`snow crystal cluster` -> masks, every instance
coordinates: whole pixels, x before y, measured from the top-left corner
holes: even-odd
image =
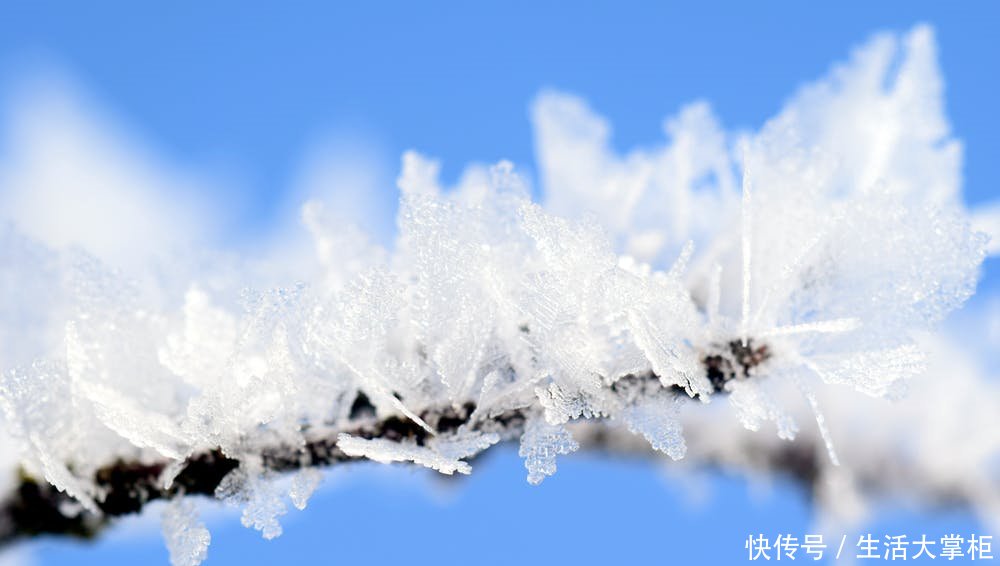
[[[420,464],[446,474],[471,472],[467,459],[501,441],[518,439],[531,484],[555,473],[557,457],[579,449],[568,423],[585,419],[644,438],[652,448],[678,460],[707,431],[686,431],[708,405],[731,406],[733,420],[752,432],[771,422],[782,440],[811,429],[827,448],[830,466],[838,462],[837,446],[855,438],[833,434],[822,401],[831,384],[871,396],[896,398],[928,362],[918,337],[971,296],[987,244],[959,200],[960,149],[943,120],[932,33],[921,27],[904,37],[880,36],[817,84],[805,88],[756,134],[724,132],[705,103],[694,103],[666,122],[667,144],[621,157],[609,149],[610,127],[575,96],[545,92],[533,104],[543,202],[532,202],[526,182],[510,163],[470,168],[455,188],[440,186],[437,163],[410,151],[403,158],[397,240],[390,250],[377,246],[317,201],[305,205],[302,218],[313,239],[316,260],[292,267],[204,252],[175,258],[148,273],[122,273],[79,250],[48,250],[7,227],[0,232],[0,362],[0,398],[8,432],[18,443],[17,464],[75,498],[83,510],[99,514],[104,494],[94,475],[111,462],[166,463],[162,483],[168,487],[188,458],[214,448],[240,464],[218,486],[217,497],[244,507],[243,522],[269,538],[279,535],[287,497],[301,509],[320,479],[315,470],[299,471],[287,492],[262,455],[279,447],[297,455],[318,438],[328,438],[345,457]],[[164,530],[174,564],[198,564],[210,540],[189,502],[173,501],[164,513]],[[401,438],[360,434],[358,425],[393,418],[422,432]],[[459,423],[443,427],[444,414],[460,414]],[[796,418],[803,406],[816,422]]]

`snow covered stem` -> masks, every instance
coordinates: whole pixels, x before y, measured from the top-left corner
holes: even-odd
[[[224,477],[240,466],[241,462],[214,448],[189,455],[178,470],[168,462],[114,461],[99,469],[92,480],[104,497],[96,502],[101,514],[86,511],[74,498],[45,481],[21,472],[17,488],[0,505],[0,547],[26,537],[56,535],[93,538],[115,518],[139,512],[151,501],[194,495],[215,495]],[[303,429],[304,442],[301,446],[276,445],[264,448],[257,456],[265,472],[280,474],[307,468],[321,468],[365,458],[347,454],[336,445],[341,434],[364,439],[378,439],[423,446],[432,434],[415,421],[399,414],[377,419],[374,408],[364,394],[360,394],[352,406],[350,424],[342,427],[320,426]],[[496,432],[505,441],[517,439],[524,433],[528,410],[510,410],[495,416],[473,420],[475,404],[470,402],[458,407],[447,406],[424,410],[418,417],[440,434],[452,434],[462,430]],[[753,347],[753,341],[734,340],[730,345],[734,357],[706,356],[702,361],[716,393],[725,393],[725,384],[732,380],[750,378],[755,366],[768,358],[767,346]],[[820,454],[807,442],[768,454],[767,468],[785,471],[810,490],[820,466],[816,459]],[[628,435],[615,436],[603,427],[587,427],[580,421],[575,428],[579,442],[585,447],[606,452],[640,453],[639,447],[630,443]],[[659,383],[659,379],[654,373],[621,378],[612,388]],[[689,398],[683,388],[674,386],[671,391],[678,397]],[[640,451],[652,455],[646,443]]]

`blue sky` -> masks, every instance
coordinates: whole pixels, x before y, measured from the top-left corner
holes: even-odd
[[[401,151],[414,148],[443,160],[445,181],[456,177],[467,162],[508,158],[530,173],[534,156],[527,107],[537,91],[551,86],[583,96],[614,125],[614,143],[620,150],[661,140],[661,120],[692,99],[707,99],[726,127],[759,127],[802,82],[819,76],[874,31],[905,30],[922,21],[935,26],[946,85],[947,112],[957,137],[965,142],[966,199],[972,204],[1000,197],[997,156],[1000,151],[999,5],[992,3],[871,2],[659,3],[606,2],[583,5],[563,2],[432,3],[370,2],[363,7],[312,2],[265,7],[236,2],[176,2],[153,7],[124,2],[64,3],[14,1],[0,6],[0,98],[40,71],[64,74],[173,165],[216,175],[231,204],[228,240],[248,239],[271,224],[306,152],[322,139],[357,140],[393,172]],[[706,478],[710,494],[703,507],[691,508],[688,488],[672,486],[649,464],[573,456],[560,464],[560,472],[537,489],[526,485],[517,455],[508,450],[480,464],[476,475],[441,492],[425,474],[408,471],[358,473],[330,482],[305,512],[288,515],[283,537],[266,543],[231,517],[214,522],[209,564],[303,561],[353,563],[366,557],[423,563],[459,563],[480,555],[487,564],[575,559],[586,564],[614,558],[637,562],[743,561],[743,542],[749,532],[809,531],[809,504],[796,488],[778,483],[770,495],[759,496],[745,481],[715,474]],[[129,564],[166,561],[166,553],[157,531],[115,534],[95,546],[53,541],[41,544],[35,558],[39,564]],[[881,514],[873,529],[934,533],[983,529],[964,514],[908,511],[896,507]],[[990,263],[986,288],[998,288],[997,267]]]

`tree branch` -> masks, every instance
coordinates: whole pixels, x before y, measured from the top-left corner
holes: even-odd
[[[171,462],[144,463],[120,460],[100,468],[92,479],[103,497],[96,500],[100,513],[89,512],[67,494],[22,472],[16,489],[0,504],[0,546],[40,535],[51,535],[93,538],[118,517],[140,512],[149,502],[191,495],[213,496],[225,476],[241,465],[240,461],[223,453],[218,447],[193,454],[187,458],[169,486],[163,481]],[[304,430],[305,443],[299,446],[274,445],[255,455],[268,473],[286,473],[305,468],[322,468],[361,459],[345,454],[336,444],[339,433],[367,439],[380,439],[424,445],[432,435],[416,422],[401,416],[376,417],[375,410],[364,394],[360,392],[352,407],[348,425]],[[705,468],[756,470],[787,476],[814,497],[824,474],[825,449],[817,439],[801,439],[793,443],[767,443],[750,436],[739,441],[744,444],[758,443],[744,452],[752,455],[737,462],[725,453],[709,451],[695,454],[696,465]],[[506,442],[517,438],[523,433],[530,409],[514,410],[484,420],[470,421],[476,405],[469,403],[459,406],[436,407],[424,411],[418,416],[440,434],[454,433],[461,427],[498,432]],[[752,342],[735,341],[728,345],[733,356],[708,356],[702,360],[715,394],[725,394],[728,381],[751,378],[754,368],[770,357],[766,346],[753,347]],[[586,449],[622,455],[649,457],[654,453],[643,439],[619,429],[604,427],[598,418],[571,423],[574,438]],[[656,374],[622,377],[611,389],[630,381],[635,386],[659,382]],[[888,488],[886,477],[873,474],[859,478],[871,486]],[[938,501],[964,503],[961,495],[941,493]],[[712,431],[691,431],[693,442]],[[688,394],[680,387],[672,386],[673,394],[687,398]]]

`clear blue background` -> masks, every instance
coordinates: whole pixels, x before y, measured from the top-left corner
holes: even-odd
[[[541,88],[551,86],[582,95],[615,126],[614,142],[620,149],[661,140],[660,120],[694,98],[709,99],[726,127],[758,127],[801,82],[818,77],[877,29],[902,31],[923,20],[935,25],[946,84],[947,110],[957,136],[965,141],[966,198],[971,204],[1000,196],[1000,110],[1000,3],[843,2],[637,3],[518,2],[464,3],[369,2],[362,7],[319,2],[291,2],[266,8],[239,2],[137,4],[130,2],[32,2],[0,4],[0,90],[42,63],[67,70],[173,162],[196,168],[224,168],[237,178],[249,206],[240,208],[234,238],[248,237],[269,222],[303,152],[325,131],[356,132],[384,150],[390,160],[409,147],[443,159],[445,180],[453,179],[466,162],[507,158],[532,171],[533,151],[526,106]],[[649,463],[611,462],[582,455],[561,460],[559,473],[537,488],[528,487],[517,455],[507,450],[479,464],[475,477],[446,487],[448,503],[425,475],[402,469],[390,474],[355,472],[317,495],[306,512],[289,514],[283,537],[267,543],[232,519],[214,522],[209,564],[410,562],[432,564],[569,562],[728,563],[746,560],[742,543],[750,532],[808,532],[811,517],[807,499],[795,487],[779,484],[771,495],[756,498],[743,480],[711,474],[708,505],[692,508],[684,487],[670,486]],[[166,552],[157,533],[135,536],[114,535],[93,545],[50,540],[37,546],[41,564],[130,564],[166,562]],[[872,532],[904,531],[910,534],[984,530],[965,514],[906,511],[897,507],[879,514]],[[988,265],[985,288],[1000,288],[995,260]]]

